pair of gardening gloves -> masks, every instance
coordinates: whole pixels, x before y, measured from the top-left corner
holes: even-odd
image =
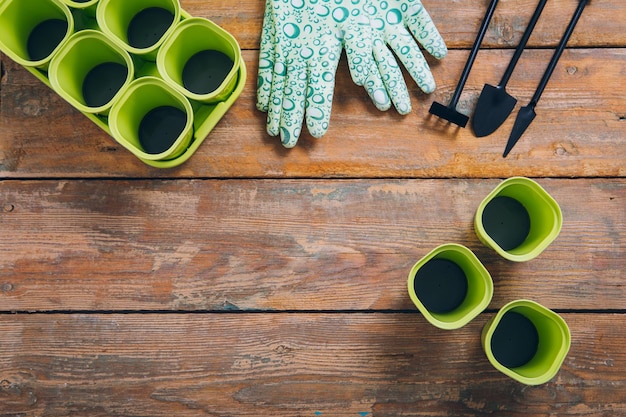
[[[318,138],[324,135],[329,127],[336,72],[341,53],[345,50],[350,73],[355,84],[364,87],[377,109],[385,111],[393,105],[400,114],[411,113],[411,102],[407,87],[394,53],[420,88],[427,94],[435,90],[435,81],[417,42],[431,55],[439,59],[447,54],[446,45],[420,0],[266,0],[266,5],[260,47],[257,99],[257,109],[267,113],[267,133],[272,136],[280,136],[283,145],[288,148],[295,146],[300,135],[304,120],[311,135]]]

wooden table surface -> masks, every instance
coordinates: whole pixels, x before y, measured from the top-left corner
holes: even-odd
[[[427,114],[432,101],[449,102],[489,1],[485,0],[423,0],[451,50],[441,63],[428,58],[439,88],[427,96],[408,78],[414,112],[406,116],[376,110],[362,89],[352,84],[345,61],[339,64],[330,130],[321,140],[305,134],[291,151],[265,133],[265,115],[255,108],[256,74],[264,0],[182,0],[182,7],[193,15],[210,18],[237,37],[249,74],[240,98],[188,162],[174,169],[157,169],[145,165],[19,65],[1,55],[0,114],[0,416],[277,416],[621,416],[626,415],[626,274],[626,1],[592,0],[587,7],[537,107],[538,116],[507,159],[501,157],[514,117],[491,136],[476,139],[470,129],[455,128]],[[491,367],[480,345],[480,330],[502,305],[519,297],[535,300],[563,315],[572,332],[572,347],[557,377],[545,384],[529,388],[508,378]],[[480,201],[504,178],[523,175],[534,178],[559,202],[565,218],[560,236],[538,258],[526,263],[507,262],[479,242],[473,230],[473,215]],[[493,276],[495,293],[488,309],[461,330],[445,331],[429,325],[410,300],[405,285],[410,266],[436,246],[451,241],[471,248]],[[484,83],[497,84],[536,4],[536,0],[501,0],[457,108],[470,115]],[[551,0],[547,6],[506,90],[527,104],[578,2],[574,0]]]

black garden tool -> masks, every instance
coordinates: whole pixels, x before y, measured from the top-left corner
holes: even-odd
[[[535,108],[543,92],[572,33],[584,9],[589,0],[580,0],[579,4],[558,45],[531,100],[528,105],[521,108],[518,114],[502,157],[506,157],[534,119],[536,115]]]
[[[473,45],[463,71],[452,98],[448,106],[443,105],[437,102],[433,102],[430,108],[429,112],[461,127],[465,127],[469,119],[469,117],[457,111],[456,106],[468,77],[481,44],[498,2],[498,0],[492,0],[489,6],[480,28],[478,35]]]
[[[498,86],[494,86],[485,84],[477,102],[472,121],[472,128],[476,137],[483,137],[489,135],[497,130],[504,122],[513,110],[518,100],[507,93],[505,88],[513,72],[518,61],[521,56],[535,26],[543,10],[547,0],[540,0],[507,68]]]

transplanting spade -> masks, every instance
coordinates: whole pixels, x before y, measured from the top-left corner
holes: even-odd
[[[589,0],[580,0],[577,8],[564,34],[561,39],[545,72],[529,104],[520,109],[516,119],[510,136],[502,157],[506,157],[534,119],[536,115],[535,108],[543,92],[572,33],[584,9]]]
[[[518,100],[506,92],[505,88],[540,16],[543,10],[547,0],[540,0],[531,19],[498,86],[495,87],[489,84],[485,84],[477,102],[474,114],[472,120],[472,127],[474,134],[478,137],[483,137],[489,135],[497,130],[507,118],[513,110]]]

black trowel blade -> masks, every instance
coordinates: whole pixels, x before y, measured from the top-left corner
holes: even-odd
[[[503,87],[485,84],[477,102],[474,114],[471,123],[474,134],[478,137],[488,136],[497,130],[506,120],[513,110],[517,102],[515,98],[508,94]]]
[[[503,157],[506,157],[534,119],[536,115],[534,108],[534,105],[529,105],[523,107],[520,109],[516,119],[510,136],[503,154]]]

